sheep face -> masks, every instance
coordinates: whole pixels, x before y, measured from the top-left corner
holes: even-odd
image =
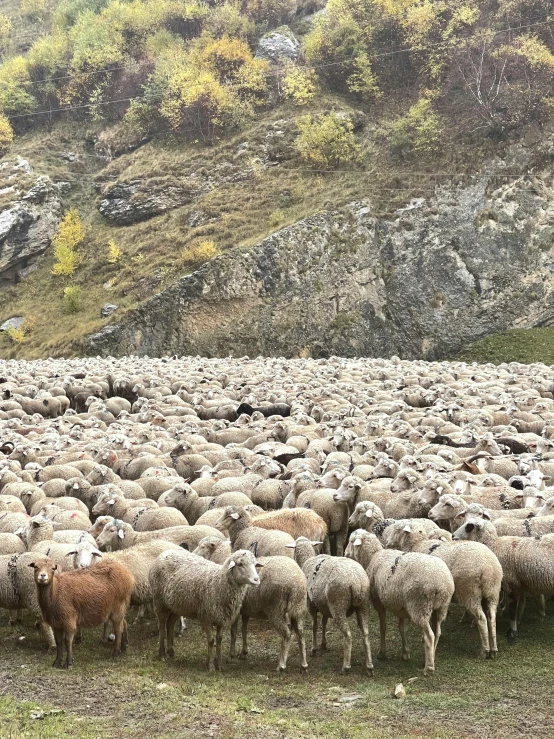
[[[34,580],[37,586],[44,587],[50,584],[54,576],[54,574],[57,569],[57,564],[52,560],[48,558],[41,558],[29,563],[28,566],[33,568],[34,572]]]
[[[476,518],[472,518],[461,525],[454,533],[452,537],[452,541],[460,541],[464,540],[475,541],[480,541],[485,529],[485,523],[484,519]]]
[[[462,500],[453,495],[443,495],[435,505],[431,509],[428,514],[428,518],[434,521],[445,520],[453,520],[458,516],[463,514],[465,510],[465,506]]]
[[[345,478],[342,483],[340,488],[332,495],[335,502],[345,502],[349,504],[352,504],[362,488],[362,482],[351,478]]]
[[[227,571],[228,577],[233,580],[239,585],[249,585],[258,586],[260,582],[260,578],[256,569],[264,566],[257,562],[253,553],[246,550],[238,550],[229,557],[223,564],[223,569]]]
[[[77,547],[69,551],[66,556],[72,555],[74,557],[73,562],[74,569],[84,569],[92,565],[102,557],[102,553],[94,546],[87,542],[81,542]]]

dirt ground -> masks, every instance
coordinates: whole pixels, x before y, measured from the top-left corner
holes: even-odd
[[[75,648],[75,666],[67,672],[51,668],[52,658],[42,646],[39,635],[27,619],[18,628],[6,626],[4,615],[0,629],[0,738],[33,737],[73,737],[77,739],[137,739],[159,737],[235,739],[357,739],[420,737],[435,739],[509,739],[517,737],[554,737],[553,667],[554,609],[551,602],[543,623],[530,606],[517,643],[509,646],[504,636],[508,625],[504,617],[499,620],[499,654],[496,660],[479,660],[477,631],[469,624],[461,623],[462,610],[452,606],[438,651],[437,674],[429,679],[422,676],[423,649],[420,635],[413,629],[408,633],[413,655],[410,663],[402,663],[395,622],[390,621],[388,660],[375,662],[375,678],[363,675],[362,646],[353,620],[354,645],[352,674],[348,676],[339,675],[342,653],[341,637],[331,629],[328,652],[311,657],[307,675],[301,672],[296,645],[292,648],[286,675],[275,672],[279,638],[260,623],[252,623],[249,660],[226,662],[222,675],[205,671],[206,639],[196,623],[190,623],[185,635],[176,641],[176,660],[162,664],[157,658],[156,624],[152,621],[131,628],[129,653],[115,664],[110,657],[110,647],[100,642],[100,632],[86,632],[83,643]],[[371,627],[373,653],[378,652],[377,623],[373,615]],[[406,689],[406,698],[398,700],[391,695],[400,681]],[[37,709],[41,718],[31,718]]]

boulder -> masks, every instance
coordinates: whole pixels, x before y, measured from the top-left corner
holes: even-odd
[[[287,61],[296,61],[300,52],[300,45],[298,41],[290,31],[285,27],[284,32],[274,31],[267,34],[259,40],[255,56],[256,59],[262,59],[274,63],[281,63]]]
[[[107,303],[102,307],[101,312],[101,316],[103,317],[107,317],[111,315],[117,310],[118,306],[114,304]]]
[[[3,322],[0,326],[0,331],[6,331],[10,329],[19,329],[25,321],[24,317],[20,316],[15,316],[10,318]]]

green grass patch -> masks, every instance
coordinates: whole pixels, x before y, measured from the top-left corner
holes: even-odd
[[[471,344],[459,353],[456,358],[461,361],[499,364],[505,362],[517,362],[529,364],[539,362],[549,365],[554,363],[554,328],[514,329],[490,335]]]

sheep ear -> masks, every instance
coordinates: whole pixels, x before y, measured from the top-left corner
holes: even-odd
[[[437,492],[439,495],[442,494],[443,488],[443,486],[438,486],[437,488]]]
[[[488,511],[483,511],[483,518],[486,519],[490,521],[491,519],[491,517]]]
[[[74,488],[72,489],[78,489],[79,487],[79,483],[75,482],[72,487]]]
[[[28,562],[28,566],[33,568],[35,567],[35,563],[34,561],[29,563]]]
[[[361,538],[356,538],[353,543],[354,546],[359,546],[363,543],[362,542]]]
[[[96,548],[92,548],[91,550],[93,555],[101,557],[103,556],[101,551]]]
[[[118,532],[118,536],[120,539],[124,539],[125,535],[125,533],[123,529],[119,529]]]
[[[411,529],[410,525],[406,525],[403,529],[403,532],[408,533],[412,533],[412,529]]]
[[[440,541],[447,542],[448,540],[445,536],[442,536],[438,537]]]
[[[321,541],[310,541],[310,544],[313,546],[318,546],[323,544],[323,542]]]
[[[295,549],[296,547],[296,543],[288,543],[284,545],[286,548]]]
[[[366,509],[365,516],[368,518],[372,518],[373,514],[372,510],[370,509],[368,509],[367,511]]]
[[[109,505],[111,506],[115,504],[115,500],[114,498],[110,498],[110,499],[106,501],[107,505]]]
[[[78,553],[78,551],[77,549],[73,549],[69,551],[68,551],[65,556],[68,556],[73,555]]]
[[[230,570],[236,566],[236,562],[233,560],[229,561],[228,570]]]
[[[235,520],[239,519],[240,515],[238,512],[234,512],[230,514],[230,517]]]
[[[256,562],[255,566],[257,569],[262,568],[265,566],[262,563]]]

